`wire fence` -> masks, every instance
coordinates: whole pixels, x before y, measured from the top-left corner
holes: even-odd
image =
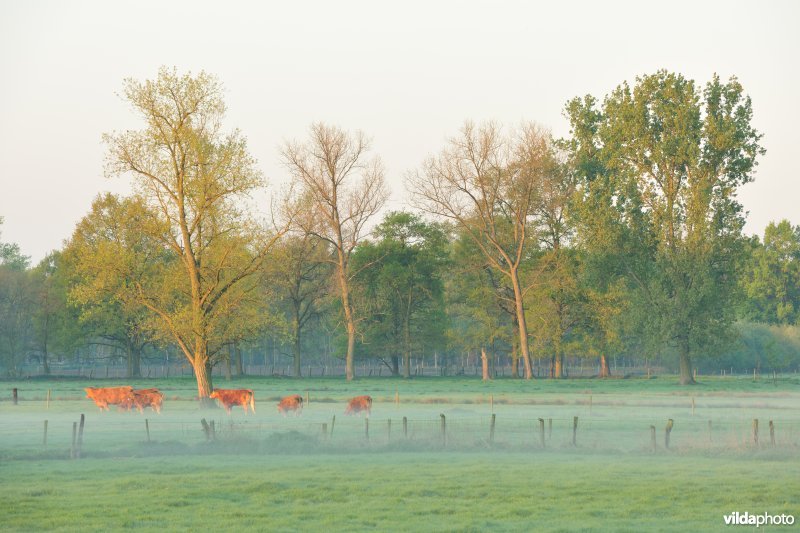
[[[491,414],[475,416],[452,415],[367,417],[338,415],[305,417],[250,416],[197,412],[168,415],[92,412],[87,415],[85,432],[81,430],[84,456],[146,454],[149,446],[160,444],[162,453],[234,452],[273,453],[330,453],[360,451],[407,450],[477,451],[483,450],[639,453],[703,453],[707,452],[773,450],[796,456],[800,450],[800,420],[790,417],[743,419],[677,417],[668,420],[654,417],[629,417],[614,419],[585,416],[526,417]],[[76,413],[52,413],[43,418],[40,413],[36,416],[3,416],[0,420],[0,454],[24,453],[47,449],[61,451],[75,446]]]

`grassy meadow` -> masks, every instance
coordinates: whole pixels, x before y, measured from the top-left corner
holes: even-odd
[[[700,531],[725,529],[722,516],[732,511],[800,515],[800,379],[793,376],[778,379],[706,378],[694,387],[680,387],[674,378],[537,381],[501,379],[485,384],[474,378],[358,379],[350,384],[339,378],[304,379],[247,377],[214,381],[221,388],[253,388],[256,396],[256,415],[198,407],[192,378],[141,380],[38,379],[0,382],[0,516],[0,530],[9,531],[145,530],[149,531],[209,529],[267,531],[311,530],[322,527],[335,531],[573,531]],[[128,384],[143,388],[155,385],[166,394],[162,413],[102,412],[84,395],[83,387]],[[290,392],[309,396],[309,402],[300,417],[278,415],[274,403]],[[371,418],[343,416],[346,398],[367,393],[375,398]],[[72,427],[85,414],[81,459],[71,461]],[[215,435],[208,439],[199,420],[215,421]],[[667,419],[674,420],[668,449],[664,444]],[[759,443],[754,443],[752,422],[759,419]],[[11,403],[11,388],[18,388],[19,405]],[[775,444],[771,442],[768,421],[773,420]],[[656,450],[652,446],[651,425],[656,428]]]

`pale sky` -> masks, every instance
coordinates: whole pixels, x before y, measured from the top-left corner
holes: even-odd
[[[749,214],[746,232],[760,234],[769,221],[785,218],[800,225],[796,202],[800,195],[800,180],[794,164],[800,141],[800,106],[796,102],[800,81],[800,1],[554,1],[550,2],[400,1],[295,1],[273,2],[0,0],[0,195],[0,241],[18,243],[34,263],[68,238],[96,195],[103,191],[127,193],[131,186],[126,180],[104,178],[102,133],[141,127],[127,103],[119,97],[124,78],[153,79],[162,65],[196,73],[201,70],[217,75],[226,88],[227,126],[241,129],[272,188],[288,178],[277,151],[285,139],[304,139],[311,122],[324,121],[349,130],[360,129],[373,138],[374,152],[383,158],[392,192],[391,209],[407,206],[403,176],[430,154],[438,151],[466,120],[496,120],[511,126],[532,119],[564,137],[569,131],[561,110],[568,99],[589,93],[601,98],[622,82],[666,67],[704,85],[716,71],[724,79],[736,74],[753,101],[754,122],[769,153],[760,160],[756,181],[742,189],[740,197]]]

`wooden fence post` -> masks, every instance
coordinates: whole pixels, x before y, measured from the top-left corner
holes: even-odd
[[[212,420],[209,422],[210,432],[212,440],[215,440],[216,436],[215,420]]]
[[[573,422],[573,435],[572,442],[573,446],[576,446],[576,439],[578,423],[578,417],[574,415]]]
[[[13,405],[18,405],[18,390],[17,388],[13,388],[12,391],[12,397]]]
[[[651,445],[652,451],[654,454],[657,450],[656,437],[656,427],[653,425],[650,426],[651,440]]]
[[[407,421],[407,417],[404,416],[403,419],[403,430],[404,438],[407,438],[408,436],[408,430]]]
[[[307,389],[306,393],[305,402],[305,406],[309,406],[308,405],[310,402],[309,392]]]
[[[544,450],[545,447],[545,437],[544,420],[543,418],[539,418],[540,434],[541,445]]]
[[[76,453],[76,448],[77,426],[77,422],[73,422],[72,435],[72,443],[70,451],[70,457],[71,459],[75,459]]]
[[[493,406],[493,394],[490,394],[490,412],[493,413],[494,413]]]
[[[77,443],[77,458],[81,457],[83,439],[83,435],[85,420],[85,415],[81,413],[78,432]]]
[[[441,422],[441,429],[442,447],[446,447],[447,442],[446,431],[446,418],[444,414],[440,414]]]
[[[50,409],[49,408],[51,397],[51,389],[48,389],[46,401],[46,409]]]
[[[775,443],[775,438],[774,425],[772,420],[769,420],[770,440],[771,446],[775,447],[776,441]]]
[[[752,423],[753,431],[753,441],[755,446],[758,447],[759,443],[758,436],[758,419],[753,419],[753,425]]]
[[[672,430],[674,424],[673,419],[668,419],[665,430],[665,449],[669,449],[670,434]]]
[[[205,418],[201,418],[201,424],[207,441],[211,439],[211,430],[209,425]]]
[[[333,414],[332,419],[330,431],[330,437],[332,440],[332,437],[334,429],[336,416],[334,415]]]
[[[391,418],[387,420],[387,441],[390,442],[391,442],[391,427],[392,423]]]
[[[399,390],[400,389],[396,388],[395,399],[395,405],[398,406],[399,406],[400,402],[399,394]]]
[[[44,429],[43,442],[43,446],[47,447],[47,442],[48,424],[48,420],[44,420]]]
[[[695,400],[694,396],[692,396],[691,401],[691,407],[692,415],[694,418],[695,412]]]
[[[369,418],[367,417],[365,417],[365,438],[368,442],[369,440]]]
[[[490,432],[490,444],[493,445],[495,432],[496,415],[494,413],[491,415]]]
[[[145,422],[147,437],[147,441],[148,443],[151,442],[149,426],[149,421],[146,417]]]
[[[549,418],[548,421],[548,440],[551,440],[552,434],[552,418]]]

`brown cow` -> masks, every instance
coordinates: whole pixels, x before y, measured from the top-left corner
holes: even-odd
[[[347,407],[345,411],[345,415],[353,415],[362,411],[366,411],[366,416],[370,415],[372,403],[372,398],[367,395],[353,397],[348,403]]]
[[[282,413],[284,418],[289,411],[294,411],[295,416],[297,416],[302,412],[303,404],[303,400],[302,396],[298,394],[294,394],[283,398],[277,405],[278,413]]]
[[[151,407],[156,413],[160,413],[161,408],[163,401],[163,394],[156,387],[147,389],[133,390],[131,404],[125,406],[129,410],[133,406],[142,414],[144,407]]]
[[[252,390],[248,389],[216,389],[211,393],[210,397],[218,400],[229,414],[231,411],[231,406],[236,405],[241,405],[247,414],[248,404],[253,413],[255,413],[254,400],[254,394]]]
[[[101,410],[109,410],[109,405],[119,405],[124,407],[133,403],[133,388],[130,386],[121,386],[119,387],[111,387],[101,388],[89,387],[84,389],[88,398],[94,401]]]

